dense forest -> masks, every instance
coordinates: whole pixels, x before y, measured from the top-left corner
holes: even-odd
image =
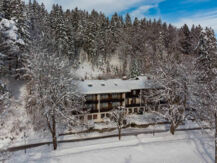
[[[187,25],[183,25],[180,29],[159,20],[142,18],[140,21],[137,17],[133,21],[128,13],[124,16],[121,16],[116,13],[110,17],[105,16],[103,13],[99,13],[93,10],[91,13],[77,9],[63,11],[62,7],[56,4],[53,5],[52,9],[49,13],[43,4],[38,4],[36,0],[27,4],[20,0],[3,0],[1,5],[0,42],[1,64],[8,73],[23,73],[22,68],[27,58],[32,55],[33,51],[45,51],[52,55],[56,53],[60,56],[66,57],[72,62],[72,67],[76,68],[82,56],[81,50],[85,52],[87,60],[93,64],[98,66],[107,65],[105,72],[118,71],[114,73],[119,76],[124,75],[131,75],[131,76],[148,73],[152,70],[157,60],[170,56],[175,56],[178,60],[184,55],[199,56],[200,49],[209,50],[216,43],[214,31],[210,28],[203,29],[201,26],[192,26],[190,29]],[[117,54],[122,63],[122,68],[111,69],[109,63],[110,56]],[[199,47],[204,45],[199,43],[207,42],[205,47]],[[1,71],[4,70],[2,66]]]

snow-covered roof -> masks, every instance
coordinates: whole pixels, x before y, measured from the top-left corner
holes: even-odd
[[[99,80],[89,80],[79,81],[78,83],[78,87],[81,93],[84,94],[97,94],[116,93],[131,92],[131,90],[146,89],[154,88],[156,86],[155,82],[154,82],[146,77],[147,76],[139,76],[139,77],[132,79],[125,80],[121,79],[117,79]]]

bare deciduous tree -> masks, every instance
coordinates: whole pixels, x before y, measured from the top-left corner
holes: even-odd
[[[156,89],[146,92],[143,93],[143,99],[146,105],[150,112],[152,112],[166,119],[170,122],[170,131],[174,136],[175,131],[181,123],[185,120],[188,115],[186,112],[188,93],[188,87],[189,83],[188,78],[188,71],[186,67],[182,64],[181,63],[177,64],[177,62],[174,57],[168,58],[164,60],[166,61],[161,61],[156,68],[154,74],[153,79],[157,81],[157,85]]]
[[[0,80],[0,126],[2,127],[6,120],[5,119],[6,116],[8,112],[8,109],[11,103],[11,97],[10,97],[11,95],[9,91],[7,89],[5,84]],[[5,150],[0,148],[0,161],[4,162],[5,161],[9,158],[10,154],[9,152]]]
[[[57,147],[57,124],[63,124],[67,125],[70,124],[74,126],[78,124],[79,122],[76,115],[82,112],[84,100],[84,97],[78,92],[75,80],[75,76],[70,72],[70,66],[68,62],[61,57],[44,53],[40,53],[32,56],[28,63],[29,63],[26,68],[27,72],[27,76],[31,79],[29,82],[29,95],[28,99],[27,106],[34,116],[37,113],[39,113],[37,119],[41,116],[43,117],[44,121],[47,125],[52,136],[53,142],[54,151]],[[40,120],[34,119],[38,122]]]
[[[6,86],[0,79],[0,123],[4,121],[5,114],[7,113],[7,109],[9,106],[11,102],[10,98],[10,94],[6,87]]]
[[[119,140],[121,140],[121,132],[122,128],[126,125],[126,116],[125,107],[120,106],[116,108],[112,111],[111,119],[114,123],[115,122],[116,125],[118,130]]]

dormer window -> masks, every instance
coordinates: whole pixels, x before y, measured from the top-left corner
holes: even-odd
[[[93,85],[92,84],[88,84],[88,87],[92,87]]]
[[[105,86],[104,82],[103,84],[102,82],[101,86]]]

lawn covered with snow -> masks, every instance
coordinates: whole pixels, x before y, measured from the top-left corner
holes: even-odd
[[[204,131],[178,131],[173,137],[169,132],[152,135],[153,134],[143,134],[136,136],[127,136],[123,137],[121,141],[118,141],[118,138],[110,138],[87,141],[71,143],[67,143],[59,144],[57,151],[53,151],[51,146],[47,146],[47,145],[31,149],[28,149],[26,155],[23,151],[19,151],[12,154],[10,158],[7,162],[12,163],[27,162],[54,163],[58,162],[69,163],[73,162],[80,163],[149,163],[210,163],[214,162],[214,142],[213,138]]]

